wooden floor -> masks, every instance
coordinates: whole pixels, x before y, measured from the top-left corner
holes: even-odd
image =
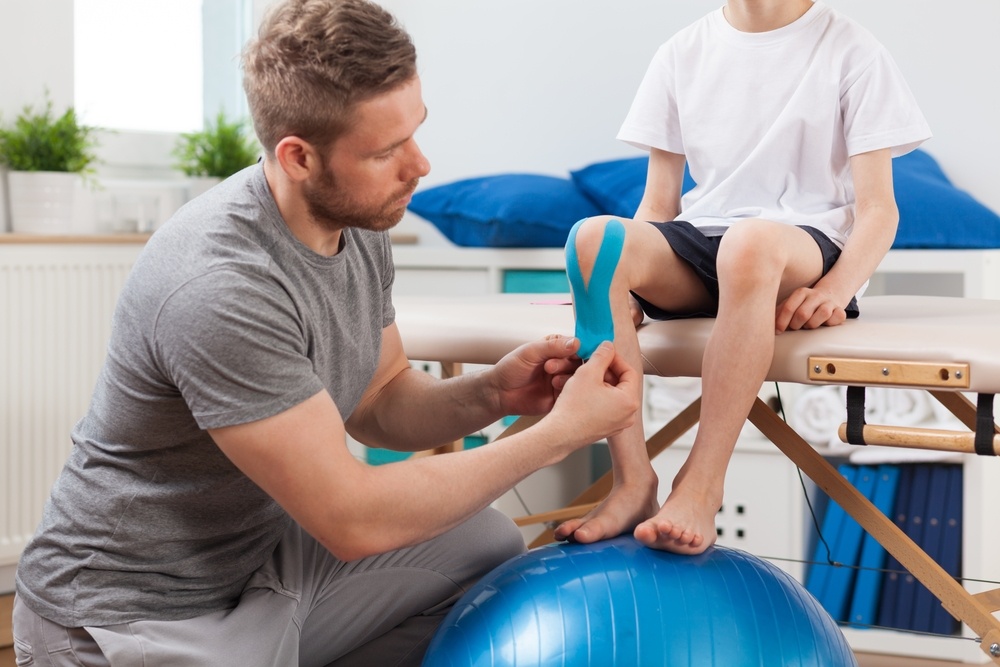
[[[858,655],[859,667],[958,667],[961,663],[917,659],[878,655]],[[2,648],[0,652],[0,667],[15,667],[13,648]]]
[[[961,663],[898,657],[894,656],[858,654],[859,667],[956,667]],[[11,647],[10,622],[13,595],[0,596],[0,667],[15,667],[14,653]]]
[[[859,663],[859,667],[955,667],[964,663],[937,661],[939,660],[928,660],[912,658],[903,658],[894,656],[867,654],[857,654],[857,658]]]

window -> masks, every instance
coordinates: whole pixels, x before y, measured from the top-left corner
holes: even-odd
[[[102,160],[113,166],[132,165],[165,166],[169,160],[167,154],[176,134],[201,129],[206,118],[213,118],[221,109],[231,118],[246,118],[247,110],[241,84],[239,54],[252,29],[253,0],[74,0],[74,104],[85,123],[111,131],[101,136]]]

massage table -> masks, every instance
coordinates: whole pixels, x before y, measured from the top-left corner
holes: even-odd
[[[849,387],[845,421],[838,431],[844,442],[928,449],[992,457],[1000,454],[1000,432],[993,415],[993,396],[1000,391],[1000,300],[913,296],[874,296],[861,299],[861,317],[840,326],[785,333],[776,337],[775,354],[766,381]],[[461,364],[492,364],[520,345],[554,333],[573,334],[574,318],[568,295],[499,294],[472,298],[436,297],[404,297],[396,300],[397,322],[408,358],[441,362],[444,376],[461,372]],[[1000,588],[973,594],[952,577],[830,465],[769,406],[758,397],[747,419],[849,514],[940,600],[947,610],[976,633],[981,648],[993,662],[1000,665],[1000,621],[992,614],[1000,609]],[[680,377],[700,377],[703,351],[714,319],[689,319],[660,322],[645,321],[637,331],[646,374]],[[891,387],[927,390],[968,428],[966,432],[864,423],[864,393],[866,387]],[[576,498],[569,507],[516,520],[519,525],[556,522],[585,513],[607,495],[613,480],[609,472]],[[646,441],[651,460],[697,423],[701,399],[697,399]],[[521,430],[538,420],[522,416],[503,435]],[[553,540],[550,528],[531,544],[535,546]],[[459,449],[460,443],[439,451]]]

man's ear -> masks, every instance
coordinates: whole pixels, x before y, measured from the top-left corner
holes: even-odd
[[[307,180],[311,174],[321,169],[319,154],[312,145],[298,137],[290,136],[282,139],[275,148],[275,158],[289,179],[298,182]]]

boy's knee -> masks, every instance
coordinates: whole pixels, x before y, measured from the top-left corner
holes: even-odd
[[[749,219],[735,223],[726,232],[721,239],[717,259],[717,267],[721,277],[723,273],[730,273],[736,276],[743,275],[747,272],[767,268],[775,265],[775,260],[782,250],[780,237],[771,233],[774,223],[764,220]]]
[[[624,249],[626,234],[626,227],[619,219],[605,217],[586,219],[577,224],[570,232],[566,247],[567,276],[573,297],[576,320],[576,336],[580,341],[579,355],[581,359],[588,360],[602,341],[614,339],[614,318],[611,307],[611,292],[619,262]]]
[[[574,229],[570,236],[571,241],[575,244],[575,252],[571,255],[581,267],[590,268],[595,260],[605,237],[607,225],[616,218],[604,215],[582,219],[574,225]]]

